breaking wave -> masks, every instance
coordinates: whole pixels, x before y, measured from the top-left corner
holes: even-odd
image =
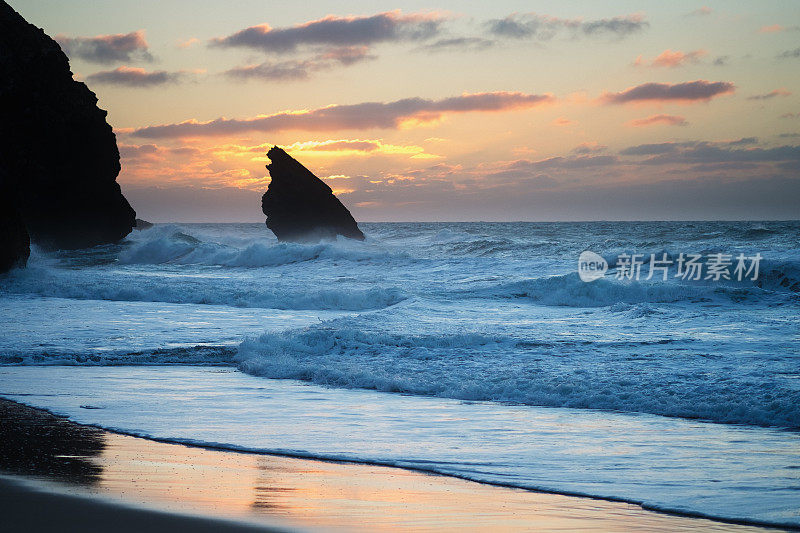
[[[453,398],[462,400],[511,402],[530,405],[637,412],[726,423],[800,428],[800,393],[790,382],[797,372],[787,360],[786,382],[776,382],[773,375],[779,368],[765,369],[761,355],[737,360],[737,375],[731,376],[727,363],[699,355],[710,348],[702,343],[662,336],[636,340],[601,340],[505,335],[465,331],[449,331],[444,325],[439,333],[413,334],[389,330],[383,324],[390,319],[382,313],[332,320],[318,326],[265,334],[242,342],[234,359],[242,371],[263,377],[302,380],[321,385]]]
[[[133,243],[119,254],[119,263],[132,265],[155,264],[200,265],[249,268],[272,267],[317,260],[343,260],[356,261],[379,260],[386,258],[387,252],[375,245],[342,239],[314,244],[282,243],[263,237],[229,243],[195,237],[174,226],[157,226],[136,237]]]
[[[7,276],[2,288],[2,292],[81,300],[96,300],[173,303],[177,304],[222,305],[237,307],[294,310],[328,310],[359,311],[380,309],[394,305],[407,299],[406,293],[398,287],[364,286],[322,287],[309,288],[288,283],[278,284],[268,279],[218,279],[213,276],[151,276],[132,273],[121,283],[116,273],[100,271],[88,275],[81,271],[32,267],[14,272]]]
[[[622,281],[606,278],[588,283],[582,281],[576,273],[502,283],[477,290],[475,296],[502,298],[523,298],[542,305],[573,307],[600,307],[623,303],[627,304],[644,303],[676,303],[681,302],[694,303],[722,299],[726,302],[748,300],[755,301],[771,296],[774,291],[800,293],[800,278],[793,267],[785,266],[768,269],[757,281],[729,282],[689,282],[681,283],[673,281],[636,282]]]

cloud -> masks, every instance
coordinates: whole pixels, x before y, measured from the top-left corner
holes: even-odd
[[[319,153],[329,156],[333,155],[342,156],[365,155],[408,155],[416,159],[424,159],[435,158],[439,156],[425,153],[425,148],[414,145],[398,145],[388,144],[380,140],[340,139],[335,140],[298,142],[285,147],[286,151],[292,153]]]
[[[676,102],[687,103],[707,101],[717,96],[733,93],[736,89],[732,82],[711,82],[704,80],[695,81],[675,84],[661,83],[648,83],[632,87],[617,93],[604,93],[599,100],[606,104],[620,104],[650,102],[662,103],[667,102]]]
[[[579,154],[588,154],[602,152],[606,150],[608,146],[600,144],[596,142],[584,142],[572,149],[572,153]]]
[[[725,66],[729,63],[730,57],[731,56],[725,55],[721,56],[718,56],[713,60],[712,64],[715,66]]]
[[[565,117],[560,117],[556,119],[554,119],[551,124],[560,127],[568,126],[576,123],[573,121]]]
[[[189,48],[196,44],[200,42],[200,39],[192,37],[192,38],[187,39],[185,40],[181,40],[177,42],[177,47],[183,49]]]
[[[630,147],[624,149],[619,152],[622,155],[631,155],[635,156],[648,155],[654,155],[668,153],[677,151],[680,147],[692,145],[689,143],[684,143],[664,142],[666,143],[643,144]]]
[[[89,62],[107,64],[116,62],[145,61],[152,61],[153,57],[149,52],[149,46],[145,39],[144,29],[126,34],[99,35],[94,37],[68,37],[64,35],[57,35],[55,39],[67,55],[71,58],[79,58]]]
[[[290,130],[319,131],[334,131],[350,129],[395,129],[406,123],[425,123],[434,122],[449,114],[472,112],[496,112],[523,109],[554,102],[555,98],[549,94],[540,95],[501,91],[497,92],[469,94],[437,100],[418,98],[408,98],[387,103],[374,102],[346,105],[333,105],[312,110],[282,112],[270,115],[239,119],[220,118],[207,122],[191,120],[180,123],[150,126],[136,129],[131,134],[144,138],[154,138],[212,136],[236,134],[246,131],[271,132]]]
[[[108,71],[101,71],[87,76],[86,81],[89,83],[113,85],[140,88],[152,87],[172,83],[177,83],[183,80],[189,74],[185,71],[170,72],[166,71],[156,71],[148,72],[141,68],[122,66],[116,69]]]
[[[641,15],[635,14],[626,16],[619,16],[611,18],[602,19],[590,22],[584,23],[582,27],[583,32],[588,35],[610,33],[619,37],[623,37],[640,31],[649,26],[649,23],[645,21]]]
[[[601,19],[585,22],[580,19],[567,19],[532,13],[514,13],[502,19],[489,20],[486,24],[490,33],[498,37],[517,39],[531,39],[548,40],[554,37],[561,31],[570,31],[576,34],[581,33],[588,36],[599,35],[611,35],[621,38],[640,31],[649,26],[642,16],[638,14]]]
[[[775,33],[787,31],[796,31],[800,30],[800,26],[791,26],[787,27],[779,24],[770,25],[761,27],[758,31],[760,33]]]
[[[758,144],[759,140],[757,137],[744,137],[734,141],[730,141],[721,143],[721,144],[725,144],[729,146],[746,145]]]
[[[782,52],[776,56],[779,59],[783,59],[800,58],[800,48],[795,49]]]
[[[154,144],[133,145],[129,144],[119,144],[119,150],[121,158],[130,160],[142,158],[159,152],[159,148]]]
[[[597,155],[583,154],[574,156],[557,156],[535,161],[526,159],[516,160],[503,165],[500,169],[486,174],[485,177],[491,179],[501,178],[506,179],[517,179],[529,176],[533,173],[544,171],[557,171],[585,169],[610,166],[619,163],[619,158],[614,155]]]
[[[653,165],[678,164],[704,164],[777,163],[788,162],[795,163],[800,162],[800,146],[787,145],[770,148],[760,148],[750,146],[758,140],[754,138],[744,138],[736,141],[720,142],[697,141],[678,143],[670,143],[648,144],[630,147],[620,151],[620,155],[643,156],[653,156],[646,159],[641,163]]]
[[[478,37],[461,37],[457,38],[441,39],[429,44],[425,44],[417,49],[423,51],[435,52],[456,50],[457,51],[478,51],[487,49],[495,45],[497,41]]]
[[[656,114],[644,118],[632,120],[628,124],[634,127],[643,127],[661,124],[676,126],[685,126],[689,124],[683,116],[663,114]]]
[[[711,14],[712,13],[712,9],[708,6],[704,6],[689,13],[687,14],[690,16],[706,16]]]
[[[766,100],[774,98],[780,96],[789,96],[793,93],[784,88],[780,88],[763,94],[753,95],[746,98],[749,100]]]
[[[272,53],[283,53],[292,52],[303,46],[362,46],[385,42],[426,40],[437,35],[445,18],[439,13],[415,13],[404,15],[398,10],[368,16],[357,16],[341,17],[330,15],[320,19],[289,27],[273,28],[266,24],[249,27],[226,37],[212,39],[210,45],[222,47],[244,47]]]
[[[377,58],[369,53],[369,49],[365,46],[348,46],[346,47],[338,47],[330,49],[316,57],[318,61],[330,61],[346,65],[351,65],[362,61]]]
[[[641,66],[660,67],[673,68],[685,65],[690,63],[695,64],[699,62],[701,58],[708,53],[701,49],[685,53],[678,51],[674,51],[667,49],[656,57],[651,61],[644,60],[640,54],[634,62],[634,66]]]
[[[340,192],[348,191],[343,199],[359,219],[413,220],[418,219],[491,219],[520,220],[530,216],[541,220],[574,219],[687,219],[701,215],[708,218],[797,218],[797,198],[800,193],[799,146],[761,146],[755,138],[715,141],[691,141],[632,146],[618,154],[611,154],[595,143],[585,143],[565,154],[508,161],[485,160],[473,165],[450,161],[428,166],[413,157],[413,146],[393,145],[369,138],[338,138],[283,145]],[[267,143],[256,146],[223,144],[211,139],[165,144],[119,145],[123,158],[122,184],[127,192],[148,188],[147,196],[132,192],[139,208],[153,220],[199,220],[206,216],[219,217],[218,221],[263,220],[258,200],[269,180],[264,168]],[[372,155],[399,153],[390,165]],[[216,206],[210,210],[196,208],[197,193],[208,197],[201,207]],[[182,189],[188,186],[196,193]]]
[[[359,62],[375,59],[375,56],[369,54],[367,46],[351,46],[331,49],[312,58],[304,60],[291,60],[275,62],[266,61],[259,64],[235,67],[224,72],[230,78],[242,80],[258,79],[264,81],[281,81],[307,79],[311,73],[329,69],[339,66],[349,66]]]
[[[800,113],[794,113],[788,112],[790,113],[785,113],[780,116],[780,118],[785,119],[787,119],[800,118]]]

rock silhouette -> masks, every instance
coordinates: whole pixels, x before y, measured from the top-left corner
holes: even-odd
[[[332,192],[331,188],[283,150],[275,146],[266,154],[272,162],[266,166],[272,179],[267,191],[262,198],[262,210],[267,217],[266,224],[279,240],[299,242],[316,241],[326,238],[334,238],[338,235],[354,239],[363,240],[364,236],[351,214]]]
[[[0,174],[5,176],[4,193],[8,201],[17,207],[32,241],[45,248],[79,248],[121,240],[134,226],[135,212],[122,194],[116,180],[120,167],[115,135],[106,120],[106,112],[97,107],[97,98],[85,84],[73,80],[68,61],[58,44],[40,29],[27,22],[5,2],[0,0],[0,142]],[[10,246],[3,230],[0,248]]]
[[[28,233],[21,215],[14,204],[10,195],[4,188],[5,177],[0,170],[0,273],[4,272],[13,268],[25,266],[30,253],[30,242]]]
[[[153,227],[153,223],[150,222],[136,217],[135,222],[135,229],[140,230],[144,230]]]

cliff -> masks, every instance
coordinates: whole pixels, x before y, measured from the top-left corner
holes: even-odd
[[[79,248],[121,240],[134,227],[135,212],[122,194],[116,178],[120,170],[119,154],[114,133],[106,120],[106,112],[97,106],[97,98],[85,84],[73,80],[68,61],[58,44],[40,29],[27,22],[5,2],[0,0],[0,144],[0,171],[5,177],[4,190],[5,202],[16,206],[32,241],[46,248]],[[7,244],[0,240],[0,249]],[[6,239],[4,230],[0,239]]]

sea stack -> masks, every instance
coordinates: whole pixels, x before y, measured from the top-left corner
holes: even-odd
[[[267,217],[266,224],[280,241],[311,242],[340,235],[352,239],[363,240],[364,236],[351,214],[332,192],[331,188],[283,150],[275,146],[268,151],[267,155],[272,162],[266,166],[272,179],[267,191],[262,198],[262,210]]]
[[[31,241],[47,249],[78,248],[119,241],[134,228],[135,212],[122,194],[116,178],[120,170],[120,158],[115,136],[106,119],[106,111],[98,108],[96,95],[83,83],[73,80],[67,57],[56,42],[13,10],[6,2],[0,0],[0,130],[0,174],[5,203],[16,207]],[[0,248],[10,248],[6,231],[0,232]]]

